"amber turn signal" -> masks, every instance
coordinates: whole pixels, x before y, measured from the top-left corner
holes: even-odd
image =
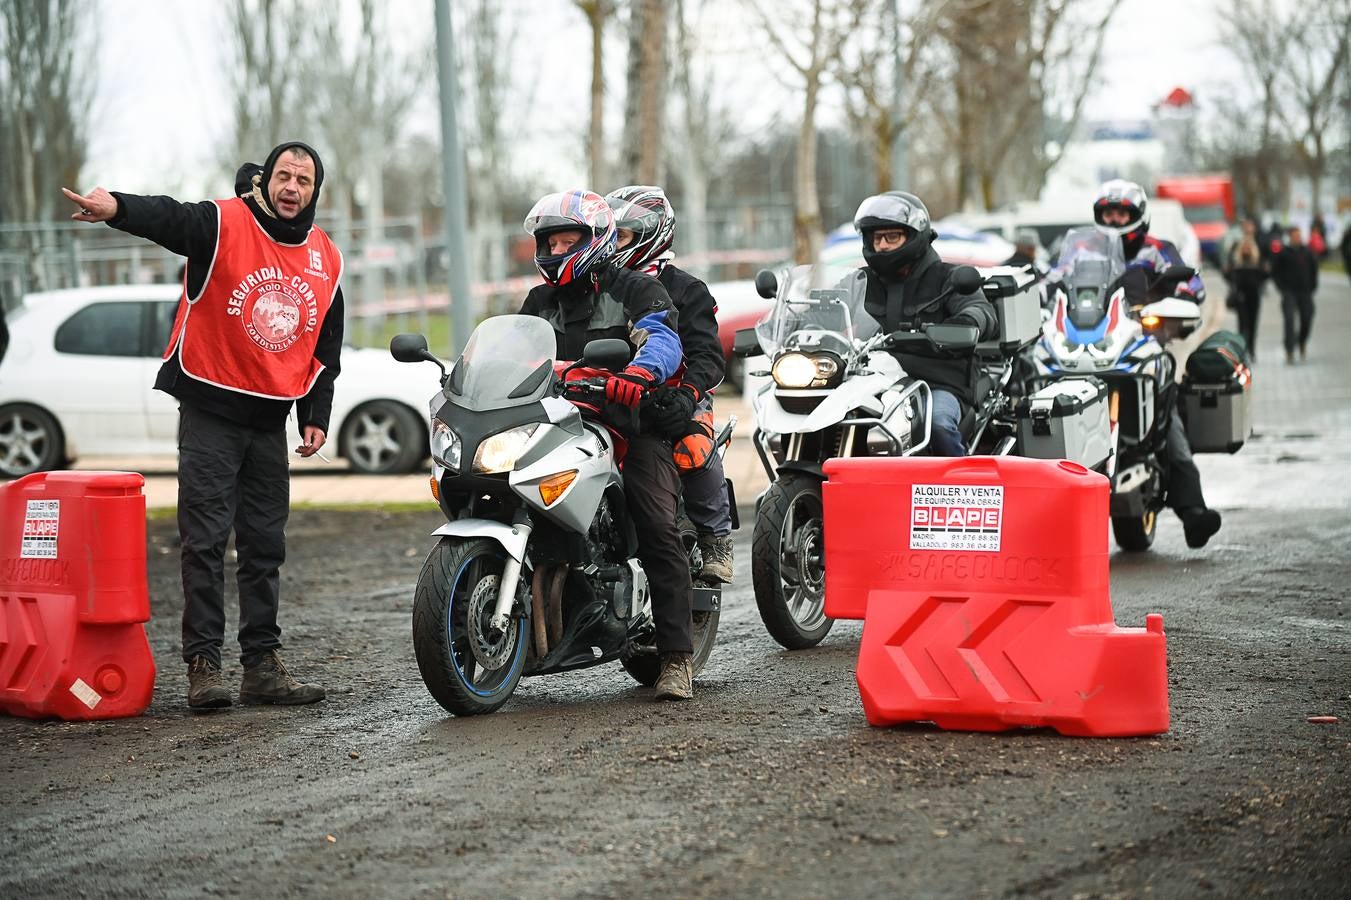
[[[540,483],[539,490],[544,506],[550,506],[561,497],[575,480],[578,474],[578,470],[570,470],[551,476]]]

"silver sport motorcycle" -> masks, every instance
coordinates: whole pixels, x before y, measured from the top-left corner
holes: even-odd
[[[637,557],[637,538],[623,492],[622,457],[626,442],[621,433],[602,422],[606,373],[628,364],[630,349],[623,340],[590,341],[580,362],[556,363],[554,329],[540,317],[505,315],[481,322],[450,371],[430,352],[423,335],[403,334],[391,339],[391,355],[401,362],[433,361],[442,369],[441,388],[430,400],[432,490],[446,519],[418,577],[413,614],[413,641],[420,673],[431,695],[448,711],[459,716],[493,712],[509,699],[523,675],[542,675],[618,661],[640,684],[652,686],[660,673],[647,577]],[[696,584],[694,599],[694,668],[697,674],[709,657],[717,634],[721,598],[719,589]],[[681,526],[693,574],[701,566],[693,527],[686,520]],[[734,422],[729,422],[714,440],[719,453],[724,453]]]

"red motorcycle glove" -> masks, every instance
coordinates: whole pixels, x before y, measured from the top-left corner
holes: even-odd
[[[644,368],[630,365],[621,372],[611,375],[606,384],[605,392],[607,400],[635,409],[642,399],[643,392],[655,382],[654,376]]]

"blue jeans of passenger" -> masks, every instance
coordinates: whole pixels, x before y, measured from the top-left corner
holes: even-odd
[[[933,456],[956,457],[965,456],[967,452],[959,428],[962,415],[961,401],[955,394],[940,388],[935,388],[931,390],[932,396],[932,415],[930,449]]]

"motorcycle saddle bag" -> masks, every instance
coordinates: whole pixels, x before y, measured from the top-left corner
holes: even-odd
[[[1110,429],[1106,386],[1099,379],[1090,377],[1068,377],[1052,381],[1019,402],[1016,408],[1018,455],[1037,459],[1067,459],[1095,469],[1105,462],[1110,454]]]
[[[1246,345],[1241,336],[1233,332],[1219,331],[1204,340],[1192,353],[1187,361],[1183,380],[1179,388],[1179,410],[1185,424],[1189,441],[1194,452],[1235,452],[1242,447],[1251,432],[1252,405],[1250,360]]]

